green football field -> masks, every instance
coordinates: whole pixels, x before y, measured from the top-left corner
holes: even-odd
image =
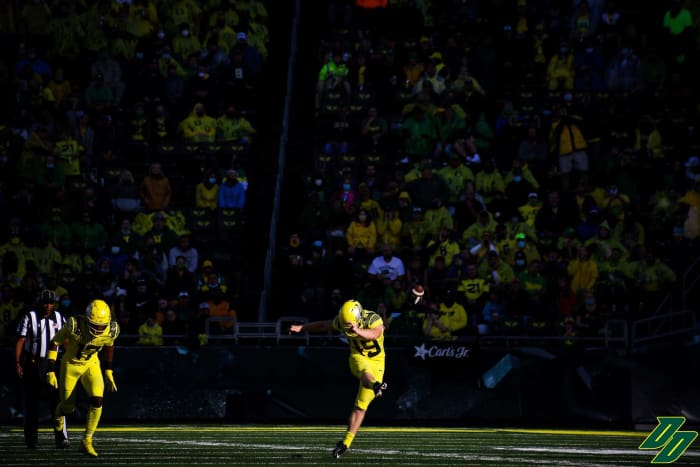
[[[539,465],[562,466],[649,466],[655,452],[637,450],[647,432],[564,430],[494,429],[395,427],[366,427],[361,430],[349,451],[338,461],[331,459],[331,450],[344,433],[344,426],[236,425],[163,425],[157,426],[104,426],[99,429],[94,440],[100,458],[89,458],[77,451],[81,432],[77,427],[72,434],[73,443],[70,449],[56,450],[53,446],[53,435],[47,428],[40,432],[40,444],[38,450],[28,450],[24,447],[21,427],[2,427],[0,434],[0,465],[32,466],[128,465],[151,466],[240,465],[313,466],[331,465],[422,466],[455,465],[466,466],[516,466]],[[697,440],[674,465],[700,465],[700,451]]]

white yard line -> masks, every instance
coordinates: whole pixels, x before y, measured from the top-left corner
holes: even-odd
[[[118,442],[140,444],[149,444],[153,445],[162,444],[190,446],[225,447],[247,449],[264,449],[290,451],[322,452],[331,450],[329,446],[296,446],[256,443],[240,443],[235,441],[227,442],[180,440],[117,438],[110,437],[110,440]],[[541,460],[516,457],[478,454],[472,453],[468,454],[413,451],[385,449],[360,449],[351,448],[352,452],[371,455],[376,457],[400,455],[420,457],[435,459],[447,459],[465,461],[484,461],[526,464],[541,464]],[[603,466],[612,464],[593,464],[586,462],[569,461],[557,459],[555,463],[559,466],[582,467],[590,467]],[[542,449],[547,452],[552,449]]]
[[[635,455],[650,456],[656,454],[658,451],[649,451],[633,449],[626,449],[604,448],[599,449],[570,447],[566,448],[548,447],[525,447],[503,446],[493,446],[488,449],[497,450],[501,450],[525,452],[544,452],[551,453],[576,454],[599,455]],[[686,451],[682,456],[696,457],[700,457],[700,452],[696,451]]]

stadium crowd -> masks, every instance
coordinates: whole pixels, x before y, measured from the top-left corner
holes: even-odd
[[[257,84],[268,56],[268,14],[265,2],[254,0],[231,1],[87,0],[78,2],[37,0],[24,2],[4,2],[0,8],[0,36],[3,44],[0,71],[2,110],[0,117],[0,217],[3,221],[0,242],[0,338],[15,336],[19,316],[34,305],[41,289],[55,290],[63,316],[79,314],[92,299],[103,299],[110,305],[124,335],[138,335],[140,344],[161,344],[164,336],[190,334],[197,340],[207,316],[235,317],[240,288],[241,231],[244,227],[247,188],[246,163],[254,150]]]
[[[667,293],[677,292],[684,271],[698,256],[700,177],[697,77],[697,4],[675,0],[650,4],[609,0],[535,1],[457,1],[359,2],[380,8],[355,8],[355,2],[331,1],[327,12],[330,25],[317,49],[314,162],[307,167],[298,219],[281,241],[280,268],[286,290],[283,297],[297,297],[281,312],[316,319],[332,316],[345,298],[356,297],[366,308],[379,311],[388,323],[388,335],[428,336],[437,339],[480,334],[603,336],[606,319],[633,320],[654,314]],[[426,290],[420,302],[412,291],[417,284]]]
[[[317,65],[310,87],[315,90],[314,163],[306,172],[296,225],[289,226],[277,258],[283,284],[273,292],[288,304],[273,313],[324,319],[335,314],[342,301],[355,296],[365,307],[383,313],[391,333],[447,337],[475,333],[599,335],[606,318],[634,319],[652,314],[695,257],[700,226],[700,166],[698,133],[696,5],[675,0],[643,5],[630,1],[475,0],[362,2],[332,0],[322,3],[330,25],[316,51]],[[256,86],[268,55],[267,2],[255,0],[51,1],[5,2],[0,8],[2,111],[0,118],[0,216],[4,220],[0,245],[0,334],[13,336],[18,318],[44,288],[57,291],[64,315],[78,314],[92,298],[105,298],[126,334],[139,335],[141,344],[169,343],[162,335],[201,335],[207,316],[234,318],[241,287],[240,253],[247,187],[246,162],[255,147]],[[423,300],[416,304],[411,290],[418,284],[425,288]],[[233,322],[223,320],[211,332],[225,332]]]

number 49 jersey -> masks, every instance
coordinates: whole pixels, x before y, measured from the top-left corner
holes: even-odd
[[[345,334],[349,341],[350,345],[351,357],[356,356],[361,356],[376,361],[385,361],[384,342],[383,332],[380,337],[374,340],[368,340],[358,336],[352,336]],[[367,310],[363,310],[358,324],[361,329],[372,329],[383,325],[383,321],[380,315],[372,311]],[[343,332],[339,319],[337,316],[333,321],[333,329]]]
[[[111,321],[103,333],[97,336],[93,336],[89,331],[87,319],[83,316],[69,318],[66,324],[54,337],[53,342],[65,345],[64,362],[78,365],[91,363],[97,360],[99,351],[105,346],[113,346],[115,341],[119,334],[119,327],[116,321]]]

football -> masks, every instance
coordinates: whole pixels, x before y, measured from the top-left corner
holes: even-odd
[[[411,292],[415,298],[414,304],[415,303],[416,304],[420,303],[425,293],[424,288],[422,285],[418,284],[413,287]]]

